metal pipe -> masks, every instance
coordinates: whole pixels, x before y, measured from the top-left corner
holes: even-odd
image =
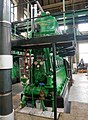
[[[72,57],[70,55],[70,80],[72,83]]]
[[[16,7],[23,5],[26,5],[28,3],[31,5],[31,2],[24,2],[16,5],[13,6]],[[74,3],[75,6],[81,4],[87,4],[88,2],[86,1],[79,3]],[[67,7],[72,6],[72,4],[68,4],[68,5],[65,6]],[[60,6],[56,6],[56,8],[58,7]],[[13,8],[12,6],[11,8]],[[53,6],[52,8],[54,8]],[[43,9],[43,8],[42,7],[42,9]],[[49,9],[50,9],[50,8],[49,7]]]
[[[74,39],[76,45],[76,36],[75,23],[75,18],[74,5],[74,0],[72,0],[73,13],[73,25],[74,35]]]
[[[53,50],[53,75],[54,89],[54,120],[57,120],[57,101],[56,90],[57,92],[56,83],[56,47],[55,43],[52,44]]]
[[[29,4],[28,2],[27,4],[27,20],[28,18],[29,19],[30,15],[29,17]],[[27,21],[27,39],[29,36],[28,37],[29,28],[29,20],[28,20]],[[29,1],[27,0],[27,2]]]
[[[34,37],[34,23],[37,16],[37,4],[33,4],[32,6],[31,4],[31,25],[32,37]]]
[[[76,32],[76,28],[75,19],[75,15],[74,8],[75,10],[74,5],[74,0],[72,0],[73,6],[73,24],[74,36],[74,40],[76,51],[76,66],[77,64],[77,56],[78,58],[77,51],[77,43]]]
[[[31,31],[34,32],[34,24],[33,26],[34,22],[34,8],[32,4],[31,6]],[[33,35],[32,36],[33,38]]]
[[[12,63],[11,48],[10,34],[11,30],[10,15],[10,0],[0,0],[0,40],[1,38],[0,43],[0,120],[14,120],[14,115],[12,101],[12,84],[11,75]]]
[[[41,12],[45,12],[44,11],[39,2],[37,0],[36,2],[38,6],[41,11]]]
[[[76,36],[76,32],[75,19],[75,11],[73,14],[73,25],[74,35],[74,39],[75,45],[77,43]]]
[[[30,6],[28,2],[27,5],[27,20],[30,16],[29,15],[29,6]]]
[[[64,11],[63,16],[64,20],[63,18],[64,26],[64,33],[66,33],[66,29],[65,28],[66,24],[65,17],[65,0],[63,0],[63,13]]]

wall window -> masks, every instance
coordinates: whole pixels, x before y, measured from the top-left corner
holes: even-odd
[[[80,43],[79,46],[79,62],[82,58],[84,61],[84,63],[88,63],[88,43]]]
[[[14,14],[13,3],[11,3],[11,22],[15,21],[14,20]]]
[[[17,21],[17,7],[14,7],[14,5],[11,1],[11,22],[16,21]]]

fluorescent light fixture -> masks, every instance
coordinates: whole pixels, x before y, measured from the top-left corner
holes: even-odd
[[[61,31],[64,30],[64,26],[61,26],[59,27]],[[67,28],[69,27],[65,26],[65,30],[69,29]]]
[[[80,25],[79,23],[78,28],[80,32],[85,31],[83,32],[88,31],[88,23],[83,23],[81,24]]]
[[[85,14],[80,14],[82,15],[78,15],[78,17],[85,16],[87,15]]]

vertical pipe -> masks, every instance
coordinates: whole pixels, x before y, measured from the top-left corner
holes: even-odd
[[[30,15],[29,17],[29,3],[27,3],[27,17],[28,20],[29,19]],[[29,28],[29,21],[27,20],[27,38],[30,36],[28,36]]]
[[[74,0],[72,0],[73,8],[73,25],[74,37],[74,41],[76,49],[76,66],[78,62],[78,58],[77,60],[78,57],[77,52],[77,45],[76,32],[76,28],[75,19],[75,15],[74,8],[75,10],[74,5]]]
[[[34,24],[33,26],[34,22],[34,17],[33,19],[34,12],[34,8],[32,4],[31,6],[31,25],[32,37],[34,36]]]
[[[70,55],[70,80],[72,83],[72,57]]]
[[[56,83],[56,48],[55,43],[52,44],[53,50],[53,75],[54,89],[54,120],[57,120],[57,103],[56,90],[57,92]]]
[[[36,2],[38,6],[41,11],[41,12],[45,12],[44,11],[39,2],[37,0]]]
[[[10,36],[11,30],[10,15],[10,0],[0,0],[0,120],[14,120],[14,115],[12,101],[12,83],[11,76],[12,62],[11,49],[11,45]]]
[[[73,23],[74,35],[74,40],[76,52],[76,66],[78,63],[78,55],[77,52],[78,54],[77,49],[77,40],[76,35],[76,31],[75,18],[75,13],[73,13]]]
[[[37,4],[33,4],[32,6],[31,4],[31,25],[32,37],[34,37],[34,27],[35,17],[37,17]]]
[[[66,28],[65,30],[66,25],[65,16],[65,0],[63,0],[63,16],[64,20],[63,18],[64,28],[64,33],[66,33]]]
[[[14,39],[16,39],[16,25],[14,25]]]
[[[36,19],[37,15],[37,4],[34,4],[34,21]]]
[[[26,74],[26,57],[27,51],[25,49],[24,56],[24,74]]]
[[[28,34],[29,30],[29,21],[27,19],[27,39],[29,36]]]
[[[74,38],[75,46],[77,43],[76,37],[76,33],[75,20],[75,12],[73,10],[73,26],[74,34]]]
[[[31,61],[32,63],[31,54],[31,50],[29,50],[29,62],[30,74],[30,82],[29,80],[30,84],[33,84],[32,76],[32,72]]]
[[[31,17],[29,15],[29,3],[27,3],[27,18]]]
[[[22,4],[21,3],[24,3],[24,0],[17,0],[19,5],[20,3],[21,4],[21,6],[20,4],[17,8],[17,20],[20,21],[22,17],[23,20],[24,16],[24,4]]]

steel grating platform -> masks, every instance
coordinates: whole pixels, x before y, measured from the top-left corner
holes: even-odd
[[[75,48],[74,39],[74,35],[72,34],[69,35],[65,34],[63,35],[59,35],[47,36],[39,37],[35,37],[28,39],[30,38],[25,39],[15,40],[11,41],[12,49],[13,50],[17,50],[21,51],[25,49],[37,48],[41,48],[52,47],[52,44],[55,43],[56,47],[59,48],[59,52],[58,54],[63,57],[66,56],[73,56],[75,53]],[[62,54],[63,52],[63,56]]]

